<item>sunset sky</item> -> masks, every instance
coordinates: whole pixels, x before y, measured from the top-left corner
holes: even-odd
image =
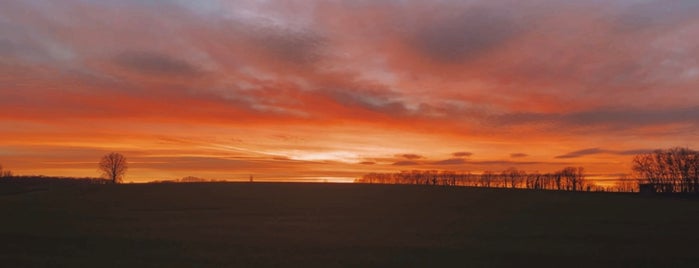
[[[114,151],[124,154],[131,164],[125,180],[134,182],[194,176],[213,179],[309,179],[347,181],[369,172],[427,169],[479,172],[513,167],[529,171],[549,172],[568,166],[583,166],[591,177],[602,178],[630,172],[630,161],[633,154],[653,149],[679,146],[699,149],[699,1],[608,0],[448,1],[396,0],[387,1],[327,1],[45,0],[9,0],[0,2],[0,164],[21,175],[98,176],[97,163],[102,155]]]

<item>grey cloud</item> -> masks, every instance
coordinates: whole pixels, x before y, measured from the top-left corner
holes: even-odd
[[[564,121],[579,124],[587,124],[610,123],[625,125],[640,125],[679,122],[689,122],[696,123],[699,116],[699,107],[690,107],[688,108],[674,108],[663,110],[605,110],[591,111],[567,115],[564,117]]]
[[[604,154],[625,155],[634,155],[646,153],[655,151],[651,149],[643,149],[625,150],[621,151],[604,149],[598,148],[589,148],[585,149],[576,151],[554,157],[558,159],[563,159],[578,158],[583,156],[599,154]]]
[[[510,156],[512,158],[521,158],[528,157],[529,155],[525,153],[511,153]]]
[[[51,35],[26,25],[8,23],[4,22],[0,19],[0,56],[1,58],[0,63],[7,60],[17,60],[20,64],[54,62],[69,61],[75,56],[75,52],[68,46]],[[0,13],[1,18],[3,13]]]
[[[473,153],[469,152],[456,152],[452,154],[455,157],[469,157],[473,155]]]
[[[391,115],[398,116],[405,115],[408,111],[408,110],[403,102],[392,100],[388,92],[376,91],[363,91],[351,88],[342,89],[326,90],[323,93],[337,102],[346,106],[351,106],[360,107],[364,109]]]
[[[622,155],[635,155],[649,153],[650,153],[656,150],[654,149],[638,149],[634,150],[630,150],[622,151],[617,152],[617,154]]]
[[[121,67],[137,72],[153,75],[182,75],[189,76],[199,74],[200,72],[197,68],[186,61],[174,58],[165,54],[150,52],[124,52],[119,54],[114,58],[114,62]]]
[[[464,159],[460,158],[451,158],[453,159],[448,159],[434,162],[431,164],[438,165],[461,165],[466,163],[466,161]]]
[[[271,55],[276,58],[286,62],[302,65],[314,63],[320,59],[322,55],[321,50],[325,39],[316,33],[307,30],[303,31],[296,31],[288,29],[271,29],[258,27],[258,31],[254,40]]]
[[[688,123],[696,125],[699,114],[699,107],[693,107],[657,109],[649,108],[648,110],[634,109],[601,109],[565,114],[523,113],[516,113],[497,116],[495,121],[503,125],[518,125],[532,123],[550,123],[581,127],[603,125],[609,125],[621,129],[651,125],[675,123]]]
[[[411,160],[419,159],[424,158],[423,156],[416,154],[403,154],[401,155],[396,155],[396,157],[399,157]]]
[[[568,153],[563,155],[556,156],[555,158],[561,159],[576,158],[584,156],[598,154],[611,152],[609,150],[605,150],[598,148],[588,148],[590,149],[585,149]]]
[[[176,5],[182,8],[185,8],[204,15],[225,12],[225,7],[222,2],[216,1],[200,1],[178,0],[128,0],[128,2],[135,4],[150,5],[151,7],[158,8],[164,5]],[[124,0],[116,2],[124,2]]]
[[[679,0],[671,1],[654,0],[648,1],[629,2],[617,15],[617,22],[621,27],[620,29],[633,31],[657,27],[666,27],[680,23],[685,20],[696,18],[696,13],[699,12],[699,2],[694,0]]]
[[[3,57],[16,57],[27,56],[31,54],[43,54],[43,52],[36,48],[34,44],[24,43],[26,42],[21,42],[7,38],[0,38],[0,55],[3,55]]]
[[[331,83],[319,84],[317,92],[318,94],[347,107],[354,107],[383,114],[394,118],[417,117],[442,118],[447,114],[455,114],[464,115],[464,111],[452,109],[454,107],[439,107],[421,102],[410,102],[405,99],[411,95],[404,95],[397,89],[390,88],[386,86],[369,81],[342,77],[343,81],[335,81]]]
[[[507,10],[482,7],[471,7],[454,16],[449,16],[434,22],[427,22],[426,26],[419,29],[413,40],[414,46],[428,57],[439,62],[454,63],[470,59],[484,52],[499,46],[519,33],[519,27]]]

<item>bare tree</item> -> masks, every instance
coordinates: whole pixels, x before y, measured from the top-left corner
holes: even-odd
[[[506,188],[509,181],[509,187],[512,188],[518,188],[521,183],[526,175],[527,174],[523,171],[518,170],[514,168],[509,168],[505,170],[501,173],[501,175],[505,182],[505,186]]]
[[[617,179],[617,180],[612,188],[613,191],[622,192],[638,192],[638,181],[625,175],[624,175]]]
[[[685,148],[672,148],[665,150],[657,150],[651,153],[636,155],[633,160],[633,171],[646,183],[652,185],[657,192],[670,192],[699,193],[699,152]]]
[[[537,172],[532,172],[534,173],[529,173],[526,177],[526,188],[529,189],[540,189],[542,188],[541,179],[542,175]]]
[[[559,173],[562,179],[563,186],[564,190],[573,191],[581,191],[585,189],[585,187],[590,185],[585,185],[585,181],[584,168],[580,167],[577,168],[573,167],[567,167],[562,170]]]
[[[576,172],[575,175],[578,187],[578,190],[582,191],[584,190],[589,192],[592,188],[594,185],[594,183],[590,183],[586,178],[584,167],[578,167]]]
[[[104,176],[113,183],[117,183],[121,182],[128,168],[126,158],[121,154],[114,152],[111,153],[106,155],[104,155],[99,164],[99,168],[103,173]]]
[[[480,186],[483,187],[491,187],[491,183],[493,179],[495,176],[494,172],[487,170],[481,174],[480,181]]]
[[[0,178],[7,177],[12,177],[13,175],[13,173],[9,170],[3,170],[3,168],[1,164],[0,166]]]

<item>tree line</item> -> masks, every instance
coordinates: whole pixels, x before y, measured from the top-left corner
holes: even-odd
[[[369,173],[354,181],[358,183],[440,185],[449,186],[467,186],[501,188],[514,188],[577,191],[618,191],[625,192],[646,191],[666,193],[688,193],[699,194],[699,152],[691,149],[678,147],[669,149],[659,150],[634,156],[632,162],[633,178],[622,178],[612,187],[605,188],[594,184],[591,180],[586,179],[584,167],[567,167],[555,172],[544,173],[534,172],[530,173],[514,168],[509,168],[500,172],[485,171],[480,174],[474,174],[467,172],[424,170],[403,171],[392,173]],[[126,158],[121,154],[113,152],[103,156],[98,164],[99,169],[106,180],[99,180],[100,182],[121,183],[129,167]],[[6,180],[10,178],[21,178],[0,166],[0,177]],[[193,177],[183,179],[182,181],[194,180]]]
[[[393,173],[369,173],[354,181],[358,183],[397,184],[418,184],[429,185],[462,186],[501,188],[541,189],[554,190],[577,191],[589,191],[599,189],[592,182],[586,179],[583,167],[567,167],[559,171],[550,173],[542,173],[536,172],[530,173],[514,168],[506,169],[501,172],[485,171],[480,174],[473,174],[468,172],[462,173],[451,171],[421,170],[405,171]]]
[[[119,153],[113,152],[103,156],[98,164],[98,168],[102,174],[104,179],[84,178],[79,179],[83,181],[88,181],[92,183],[98,183],[102,184],[106,182],[112,183],[114,184],[122,182],[128,168],[128,163],[125,156]],[[0,165],[0,178],[6,179],[3,181],[10,181],[7,179],[23,179],[23,181],[27,182],[31,180],[41,181],[48,180],[61,180],[67,178],[39,176],[15,176],[10,170],[4,170],[2,165]]]
[[[49,186],[56,185],[73,185],[96,184],[109,184],[112,182],[103,178],[83,177],[62,177],[56,176],[34,175],[14,175],[0,178],[0,183],[16,183],[29,184]]]
[[[633,170],[646,187],[650,187],[649,191],[667,193],[688,193],[699,194],[699,152],[688,148],[681,148],[677,147],[672,149],[658,150],[647,153],[640,154],[635,156],[632,161]]]

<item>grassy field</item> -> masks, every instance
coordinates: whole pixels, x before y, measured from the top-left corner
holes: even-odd
[[[205,183],[197,184],[86,185],[46,187],[0,183],[0,267],[44,266],[53,267],[199,267],[203,266],[228,267],[272,266],[361,267],[449,266],[474,267],[699,267],[699,200],[695,199],[603,193],[574,193],[495,189],[458,188],[400,185],[243,183]]]

